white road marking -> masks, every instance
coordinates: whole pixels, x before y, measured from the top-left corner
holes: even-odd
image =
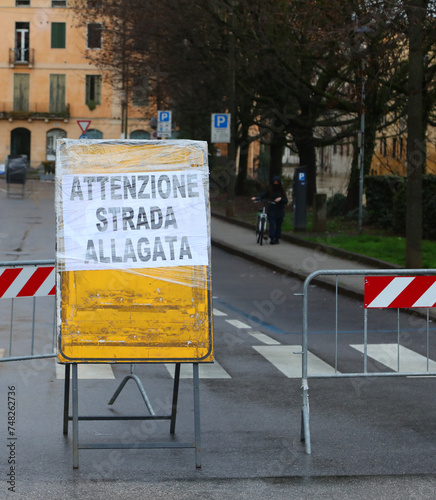
[[[78,364],[78,379],[115,379],[111,364],[101,364]],[[65,380],[65,366],[60,364],[56,363],[56,378],[61,380]]]
[[[403,346],[399,345],[399,371],[398,368],[398,345],[394,343],[395,344],[367,344],[367,353],[369,357],[386,366],[394,371],[423,373],[427,372],[427,358]],[[436,362],[432,360],[429,360],[428,372],[436,372]],[[351,345],[351,347],[364,354],[364,344],[359,344],[357,345]]]
[[[212,363],[199,363],[199,378],[204,379],[230,379],[231,377],[222,367],[216,360]],[[180,378],[185,379],[193,378],[193,367],[192,363],[181,363]],[[175,364],[169,364],[165,364],[165,365],[172,378],[174,378],[175,368]]]
[[[287,377],[290,378],[302,378],[302,355],[294,353],[300,353],[302,350],[301,346],[297,345],[286,346],[281,345],[279,346],[254,346],[252,347],[264,357]],[[310,352],[308,354],[308,371],[309,375],[334,374],[335,372],[334,368]]]
[[[213,308],[213,315],[216,316],[227,316],[227,314],[215,308]]]
[[[238,320],[225,320],[225,321],[239,329],[251,329],[251,326],[248,325]]]
[[[247,332],[259,341],[265,344],[270,345],[280,345],[280,342],[279,342],[263,333],[255,331],[251,332]]]

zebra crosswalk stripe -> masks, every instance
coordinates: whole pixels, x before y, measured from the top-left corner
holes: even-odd
[[[214,363],[199,363],[199,379],[231,379],[231,377],[222,367],[216,360]],[[189,364],[181,363],[180,378],[185,379],[193,378],[193,367],[192,363],[187,363]],[[165,364],[166,367],[172,378],[174,378],[175,366],[174,364]]]
[[[399,353],[399,372],[423,373],[427,372],[427,358],[424,356],[401,345],[398,348],[398,344],[394,343],[390,344],[367,344],[367,356],[384,365],[394,371],[398,371],[398,351]],[[436,372],[436,362],[429,359],[428,372]],[[364,354],[364,344],[354,344],[351,347]]]
[[[115,379],[111,364],[78,364],[78,379],[84,380],[87,379],[91,380],[108,379]],[[56,379],[63,380],[65,379],[65,366],[60,364],[56,363]]]
[[[257,331],[252,331],[254,332],[248,332],[249,334],[257,340],[263,343],[263,344],[272,345],[280,345],[280,342],[272,338],[267,335]]]
[[[278,346],[274,345],[264,345],[260,346],[253,346],[254,349],[272,364],[288,378],[301,378],[302,374],[302,347],[299,345],[282,345]],[[308,370],[309,375],[320,375],[335,374],[334,368],[310,352],[308,352]]]

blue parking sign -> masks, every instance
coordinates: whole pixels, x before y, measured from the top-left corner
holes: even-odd
[[[215,128],[227,128],[228,126],[228,115],[226,114],[215,114],[214,116],[215,124]]]
[[[171,113],[168,111],[159,111],[159,114],[158,121],[163,122],[169,122],[171,117]]]
[[[212,114],[211,127],[211,143],[230,143],[230,139],[231,133],[230,129],[231,119],[231,115],[222,113],[223,114]]]

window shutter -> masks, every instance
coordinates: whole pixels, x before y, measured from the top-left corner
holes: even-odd
[[[66,23],[61,23],[53,22],[51,25],[51,48],[66,48]]]
[[[29,111],[29,74],[14,74],[14,111]]]
[[[90,75],[86,75],[86,79],[85,98],[85,103],[88,104],[90,100],[90,94],[91,80]]]
[[[64,112],[66,108],[65,103],[65,84],[66,78],[64,74],[55,74],[50,76],[50,113],[60,113]]]
[[[96,104],[101,104],[102,97],[101,92],[102,83],[102,79],[100,75],[96,75],[95,78],[95,100]]]

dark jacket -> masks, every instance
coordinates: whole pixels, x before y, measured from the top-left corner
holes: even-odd
[[[288,199],[285,191],[280,182],[277,186],[273,184],[263,193],[257,198],[260,200],[268,200],[267,213],[269,217],[278,218],[284,218],[284,206],[288,203]],[[274,202],[275,199],[281,197],[281,199],[278,203]]]

